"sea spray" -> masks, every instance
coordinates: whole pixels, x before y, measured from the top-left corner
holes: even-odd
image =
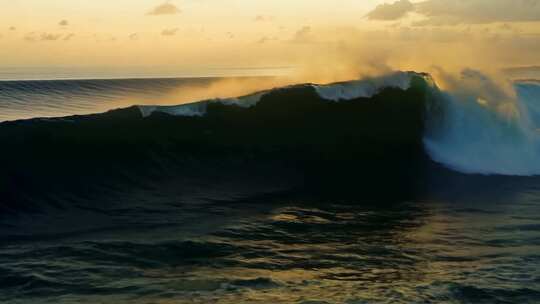
[[[517,83],[513,86],[518,90],[516,97],[505,94],[501,90],[494,86],[495,83],[485,76],[469,72],[460,80],[465,82],[470,81],[481,83],[474,89],[448,91],[444,92],[434,86],[432,95],[437,105],[438,113],[427,112],[426,134],[424,141],[426,149],[432,159],[450,168],[464,173],[492,175],[518,175],[527,176],[540,174],[540,137],[537,131],[538,115],[538,102],[540,98],[540,90],[537,84],[523,84]],[[464,88],[471,87],[470,83],[464,83],[457,88]]]

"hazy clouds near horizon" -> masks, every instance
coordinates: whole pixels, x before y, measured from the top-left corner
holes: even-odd
[[[340,0],[340,6],[331,0],[264,1],[236,0],[211,1],[179,0],[164,1],[148,0],[134,1],[122,0],[112,2],[103,0],[81,3],[65,0],[61,0],[53,7],[41,0],[24,0],[8,6],[1,12],[0,25],[4,27],[0,51],[0,66],[110,66],[119,68],[137,66],[154,67],[165,66],[185,70],[213,67],[293,66],[313,78],[339,79],[393,69],[427,70],[435,66],[458,69],[463,67],[498,68],[513,66],[540,65],[537,55],[540,51],[540,0],[387,0]]]

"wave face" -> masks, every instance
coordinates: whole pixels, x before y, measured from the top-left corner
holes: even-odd
[[[438,105],[437,111],[432,112],[427,124],[427,134],[425,140],[425,147],[432,159],[460,172],[475,174],[489,174],[531,176],[540,174],[540,134],[538,130],[540,126],[540,86],[537,82],[516,82],[514,86],[517,94],[516,99],[505,103],[495,103],[491,100],[484,100],[475,95],[460,94],[449,92],[434,92]],[[501,94],[496,94],[495,98],[506,98]]]
[[[0,173],[0,196],[7,210],[32,209],[58,200],[59,196],[70,202],[69,197],[92,196],[96,193],[128,190],[135,186],[168,183],[175,184],[177,188],[188,180],[201,180],[216,179],[239,180],[246,176],[258,176],[267,183],[271,180],[284,181],[290,185],[306,184],[328,187],[344,185],[361,185],[368,191],[379,194],[390,185],[399,193],[413,189],[413,174],[419,176],[426,159],[422,145],[423,126],[427,85],[423,75],[412,73],[400,73],[395,76],[399,81],[394,85],[385,77],[382,82],[374,79],[362,84],[365,89],[352,91],[343,84],[320,86],[309,84],[276,89],[236,99],[208,101],[174,107],[132,107],[93,115],[9,122],[0,124],[0,141],[10,143],[0,150],[0,158],[11,160]],[[409,84],[403,85],[403,78],[409,79]]]

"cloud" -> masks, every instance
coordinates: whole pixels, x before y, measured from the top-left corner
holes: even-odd
[[[149,15],[153,16],[164,15],[172,15],[181,13],[181,10],[175,5],[169,2],[166,2],[154,8],[146,14]]]
[[[313,35],[312,28],[309,26],[304,26],[295,33],[291,42],[296,43],[312,43],[313,41]]]
[[[56,41],[60,39],[64,35],[60,34],[49,33],[43,32],[44,33],[34,32],[29,32],[24,36],[24,40],[29,42],[42,41]]]
[[[410,1],[406,0],[400,0],[391,4],[386,3],[377,6],[374,10],[367,14],[368,19],[373,20],[396,20],[401,18],[407,15],[407,14],[415,9],[415,7]]]
[[[63,26],[68,26],[69,24],[69,22],[68,21],[64,19],[65,20],[61,20],[58,24],[58,25]]]
[[[540,21],[540,0],[434,0],[428,0],[416,3],[412,3],[408,0],[400,0],[390,4],[383,4],[378,6],[366,16],[371,20],[397,20],[403,18],[410,12],[415,12],[425,17],[425,19],[415,23],[416,26],[433,25],[481,24],[497,22],[509,22]]]
[[[25,34],[24,39],[24,40],[30,42],[34,42],[36,40],[36,36],[34,32],[32,32]]]
[[[271,21],[275,18],[273,16],[265,15],[257,15],[254,19],[254,21],[259,22]]]
[[[511,26],[507,23],[505,23],[501,25],[500,24],[499,29],[509,31],[513,30],[512,26]]]
[[[70,33],[70,34],[65,35],[63,39],[65,41],[70,41],[75,35],[74,33]]]
[[[174,28],[170,29],[164,29],[161,33],[162,36],[173,36],[177,34],[175,33],[177,33],[179,29],[177,28]]]
[[[540,21],[540,0],[442,0],[429,0],[415,4],[417,12],[427,17],[424,21],[417,23],[417,25],[444,25],[467,24],[480,24],[498,22]]]
[[[42,33],[40,37],[40,40],[43,41],[55,41],[61,38],[62,36],[61,34],[43,33]]]
[[[260,44],[264,44],[268,42],[274,41],[278,41],[279,40],[278,37],[274,36],[268,37],[270,36],[264,36],[258,40],[257,41],[256,43]]]

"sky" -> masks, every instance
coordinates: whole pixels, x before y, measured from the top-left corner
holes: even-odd
[[[156,74],[203,74],[218,70],[247,72],[261,69],[295,71],[315,80],[320,78],[341,79],[393,69],[429,70],[438,67],[449,69],[473,68],[502,69],[507,67],[540,65],[540,0],[326,0],[91,0],[0,0],[0,69],[99,69],[113,71],[152,71]]]

